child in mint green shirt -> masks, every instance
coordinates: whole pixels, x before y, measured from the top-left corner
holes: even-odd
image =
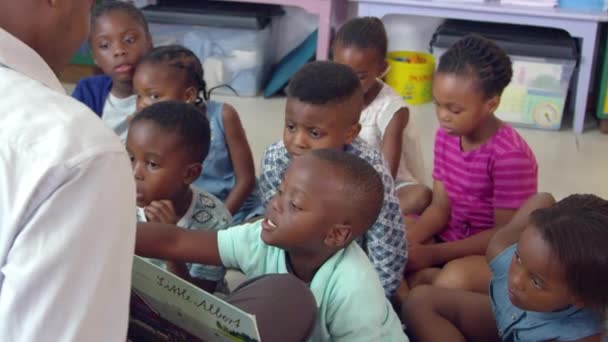
[[[318,316],[308,341],[407,341],[398,318],[385,296],[376,272],[365,254],[353,240],[360,236],[374,223],[383,203],[383,183],[374,168],[360,158],[338,150],[324,149],[313,151],[293,159],[276,196],[270,202],[264,219],[254,223],[238,226],[219,232],[189,231],[162,224],[138,223],[136,253],[143,256],[237,268],[241,270],[250,278],[266,274],[291,273],[308,285],[316,300]]]

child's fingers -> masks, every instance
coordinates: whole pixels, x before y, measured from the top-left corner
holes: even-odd
[[[148,220],[148,221],[152,222],[167,223],[172,223],[167,221],[169,220],[169,219],[166,213],[164,213],[160,207],[152,205],[152,203],[150,203],[150,205],[145,208],[144,211]]]
[[[144,208],[144,212],[146,217],[149,222],[162,222],[158,214],[158,210],[156,208],[149,206],[148,206]]]
[[[168,200],[162,200],[157,202],[159,202],[159,203],[166,212],[171,214],[174,215],[175,215],[175,211],[172,202]]]
[[[161,221],[158,222],[167,223],[176,223],[176,216],[172,205],[170,201],[152,201],[148,207],[150,211],[154,212],[155,216]]]

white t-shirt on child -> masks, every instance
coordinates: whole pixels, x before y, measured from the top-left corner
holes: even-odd
[[[125,144],[128,130],[128,124],[127,117],[135,113],[137,95],[132,95],[125,98],[118,98],[110,93],[107,98],[103,107],[102,120],[105,124],[107,126],[113,130],[120,138],[121,142]]]
[[[361,130],[359,136],[369,144],[378,150],[382,150],[382,142],[383,136],[387,127],[394,115],[398,110],[407,106],[402,97],[395,92],[391,87],[383,83],[382,88],[376,97],[363,111],[360,118]],[[402,147],[402,152],[396,179],[396,186],[405,183],[424,183],[425,179],[425,173],[419,136],[412,115],[410,115],[408,123],[403,132]]]

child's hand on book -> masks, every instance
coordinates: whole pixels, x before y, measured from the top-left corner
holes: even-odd
[[[176,224],[178,220],[176,216],[175,211],[172,204],[170,200],[162,200],[158,201],[153,201],[146,207],[144,209],[145,214],[149,222],[153,222],[171,224]]]

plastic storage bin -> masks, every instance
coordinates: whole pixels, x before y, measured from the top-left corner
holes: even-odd
[[[608,55],[606,52],[605,54],[602,69],[602,73],[600,87],[600,95],[598,99],[597,110],[596,114],[598,119],[604,120],[608,120]],[[606,45],[605,51],[608,51],[608,39]]]
[[[495,113],[499,118],[516,126],[555,130],[560,130],[571,78],[576,65],[576,50],[573,39],[555,31],[545,37],[550,32],[543,29],[538,31],[525,27],[514,27],[510,25],[502,25],[495,32],[491,24],[485,24],[457,22],[451,27],[448,21],[446,29],[439,28],[431,45],[432,50],[437,60],[452,43],[467,33],[479,32],[492,39],[508,53],[512,61],[513,75],[511,82],[504,91],[501,97],[501,104]],[[481,29],[462,32],[463,27],[477,27]]]
[[[272,46],[272,24],[260,30],[252,29],[224,28],[203,26],[150,23],[150,29],[155,46],[174,44],[180,44],[192,50],[202,62],[208,89],[222,85],[228,85],[234,89],[239,96],[254,96],[258,94],[268,73],[274,58],[274,50]],[[222,87],[215,90],[219,93],[233,94],[229,88]]]
[[[559,7],[563,8],[567,8],[585,10],[592,10],[601,11],[607,9],[608,1],[602,0],[559,0]]]

